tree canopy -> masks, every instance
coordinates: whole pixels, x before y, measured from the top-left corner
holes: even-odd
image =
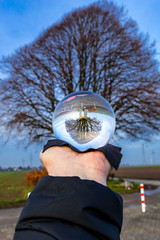
[[[52,114],[58,102],[65,96],[70,93],[81,90],[88,90],[98,93],[108,100],[113,108],[116,116],[116,134],[128,137],[149,139],[154,134],[158,132],[160,125],[160,97],[159,93],[160,79],[159,65],[155,58],[155,43],[150,43],[148,35],[140,33],[136,23],[126,15],[125,8],[116,6],[113,2],[104,1],[95,3],[87,7],[75,10],[65,16],[61,21],[54,24],[41,34],[34,42],[19,49],[15,53],[10,56],[4,57],[1,62],[1,69],[8,76],[0,82],[0,107],[1,124],[4,131],[14,136],[17,136],[17,132],[31,141],[38,141],[52,135]]]

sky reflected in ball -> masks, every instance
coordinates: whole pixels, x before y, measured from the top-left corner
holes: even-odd
[[[107,100],[98,94],[91,92],[85,91],[81,91],[70,94],[63,99],[57,106],[54,112],[53,117],[53,130],[56,137],[58,139],[64,140],[80,150],[80,151],[84,151],[90,148],[96,149],[103,146],[108,143],[114,133],[115,129],[115,118],[113,110]]]

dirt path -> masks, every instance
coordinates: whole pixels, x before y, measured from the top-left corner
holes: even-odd
[[[141,179],[145,179],[160,180],[160,166],[147,166],[145,167],[120,167],[118,170],[118,171],[113,170],[113,174],[117,177],[121,177],[124,178],[124,177],[128,178]]]
[[[19,216],[22,210],[22,208],[13,208],[9,209],[0,209],[0,226],[3,225],[11,224],[15,224],[16,223]]]

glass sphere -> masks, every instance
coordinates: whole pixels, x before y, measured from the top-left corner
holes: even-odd
[[[107,100],[98,94],[92,92],[86,91],[80,91],[68,95],[58,104],[54,112],[53,117],[53,130],[55,135],[57,139],[63,140],[69,143],[81,151],[84,151],[90,148],[96,149],[103,146],[108,143],[112,136],[114,132],[115,128],[115,118],[113,110]]]

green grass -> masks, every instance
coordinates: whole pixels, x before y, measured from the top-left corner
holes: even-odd
[[[24,205],[27,199],[27,194],[32,191],[34,187],[27,187],[25,184],[25,177],[26,171],[21,171],[17,172],[0,172],[0,208],[9,207],[15,207]]]
[[[25,184],[25,175],[27,171],[21,171],[17,172],[0,172],[0,208],[4,208],[15,207],[24,206],[27,200],[28,191],[29,192],[33,191],[34,186],[28,187]],[[122,179],[118,180],[119,181],[109,180],[107,182],[107,186],[117,193],[122,194],[127,193],[131,193],[135,192],[139,190],[139,184],[134,184],[134,187],[129,190],[125,189],[126,188],[119,186],[122,181]]]
[[[115,181],[117,180],[108,180],[107,182],[107,186],[112,190],[120,194],[120,195],[122,194],[138,192],[139,190],[139,184],[137,183],[133,183],[133,188],[130,189],[130,190],[123,188],[125,187],[120,186],[120,185],[123,181],[123,179],[118,179],[120,180]]]

